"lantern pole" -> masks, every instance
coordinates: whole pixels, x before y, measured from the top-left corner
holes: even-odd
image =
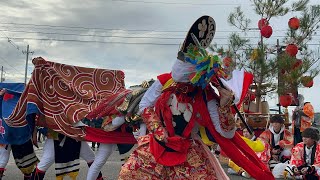
[[[277,57],[279,57],[280,52],[281,54],[281,49],[279,41],[279,39],[277,39]],[[280,96],[278,93],[278,102],[279,112],[277,113],[281,114],[281,109],[280,100]],[[280,76],[279,75],[279,74],[280,73],[278,69],[278,80]],[[279,89],[279,84],[278,86]],[[279,83],[279,79],[278,82]]]

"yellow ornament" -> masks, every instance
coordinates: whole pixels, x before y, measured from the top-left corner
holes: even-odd
[[[251,55],[250,59],[253,60],[257,60],[258,58],[258,53],[259,55],[258,49],[254,49]]]

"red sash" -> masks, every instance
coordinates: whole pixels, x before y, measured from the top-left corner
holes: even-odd
[[[165,146],[174,150],[175,152],[166,151],[165,147],[159,144],[155,139],[151,133],[150,136],[150,151],[151,153],[154,157],[157,163],[161,164],[165,166],[175,166],[184,163],[187,159],[187,153],[189,148],[191,144],[191,140],[178,136],[168,137],[167,140],[169,142],[165,143]]]

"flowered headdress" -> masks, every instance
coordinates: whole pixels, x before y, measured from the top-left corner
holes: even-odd
[[[184,42],[178,54],[178,59],[192,64],[195,66],[195,72],[191,73],[189,77],[190,82],[196,86],[200,86],[204,89],[210,81],[214,75],[218,75],[223,77],[227,75],[223,71],[222,63],[220,59],[217,55],[212,55],[208,53],[205,49],[209,46],[214,36],[216,27],[215,22],[213,18],[209,16],[202,16],[194,23],[190,29]]]
[[[201,86],[204,89],[211,80],[214,75],[223,76],[225,74],[223,70],[220,58],[216,55],[209,54],[204,48],[200,47],[189,47],[187,52],[185,56],[185,61],[195,65],[195,73],[192,73],[189,77],[191,83],[197,86]]]

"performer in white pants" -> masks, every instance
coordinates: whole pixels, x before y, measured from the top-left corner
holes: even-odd
[[[54,141],[53,139],[46,139],[45,142],[43,149],[43,154],[41,158],[39,164],[38,162],[37,169],[39,169],[41,171],[47,171],[52,164],[54,164],[55,160]],[[80,157],[83,158],[87,163],[91,163],[95,160],[95,156],[94,153],[90,147],[87,142],[83,141],[81,142]]]
[[[11,146],[10,145],[6,145],[0,144],[0,180],[1,180],[4,175],[5,168],[9,160],[11,150]]]
[[[5,169],[6,166],[9,160],[11,148],[10,145],[2,144],[0,144],[0,180],[2,179]],[[3,96],[5,92],[5,89],[0,89],[0,96]]]
[[[38,163],[35,172],[36,170],[36,174],[37,180],[39,179],[43,179],[46,171],[47,171],[52,164],[54,164],[55,160],[54,140],[50,138],[47,138],[45,141],[43,148],[43,154],[41,158],[39,163]],[[90,166],[95,159],[95,157],[94,153],[90,147],[87,142],[83,141],[81,143],[80,153],[80,157],[84,159],[88,164]],[[103,176],[101,175],[100,175],[101,177]]]
[[[90,167],[87,176],[87,180],[96,180],[98,176],[101,169],[106,162],[109,157],[112,153],[116,145],[117,144],[108,144],[100,143],[100,145],[95,157],[95,159],[91,166]],[[125,121],[124,116],[118,116],[120,117],[115,117],[112,121],[112,126],[115,128],[120,127]],[[141,124],[140,127],[139,131],[135,132],[134,131],[134,136],[137,138],[146,134],[146,128],[145,124]]]

